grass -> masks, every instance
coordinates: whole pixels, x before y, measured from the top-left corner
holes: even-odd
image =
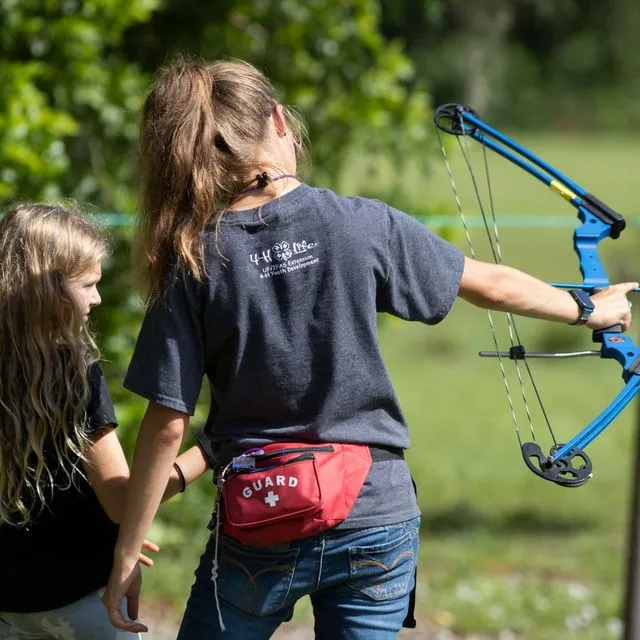
[[[408,456],[417,484],[423,515],[423,538],[419,575],[418,608],[421,618],[443,629],[442,638],[462,636],[548,640],[618,638],[621,633],[631,475],[634,461],[636,409],[631,407],[587,449],[594,466],[594,477],[583,489],[565,490],[535,477],[523,463],[496,361],[476,357],[478,350],[492,347],[485,313],[458,301],[449,317],[438,327],[426,327],[381,317],[380,343],[410,429],[413,444]],[[631,138],[527,136],[520,141],[629,217],[640,212],[629,168],[635,165],[639,140]],[[620,387],[619,364],[597,359],[534,363],[537,380],[559,441],[571,437],[606,405]],[[154,532],[167,549],[146,578],[149,592],[181,608],[206,535],[207,505],[196,504],[188,491],[172,509],[173,525],[158,523]],[[567,280],[580,277],[570,245],[571,229],[513,230],[503,232],[504,261],[546,279]],[[573,215],[573,208],[500,158],[490,158],[496,213],[516,215]],[[407,162],[403,197],[413,213],[454,213],[448,180],[440,163],[427,181]],[[558,347],[591,348],[589,331],[526,320],[518,326],[528,348]],[[609,271],[617,278],[637,277],[638,230],[630,230],[616,243],[609,241],[602,252]],[[474,213],[472,187],[461,179],[458,184],[468,213]],[[358,160],[343,185],[344,192],[360,189]],[[516,399],[522,438],[531,438],[520,400]],[[466,249],[462,233],[447,230],[453,242]],[[465,175],[458,158],[453,159],[457,178]],[[517,380],[510,374],[513,397],[519,398]],[[308,603],[301,603],[296,615],[308,616]],[[487,259],[487,248],[478,243],[479,257]],[[500,334],[504,338],[504,319],[497,318]],[[550,446],[543,428],[536,433]],[[479,162],[475,173],[483,175]]]
[[[491,633],[510,628],[521,637],[544,639],[570,637],[567,616],[573,615],[593,634],[581,636],[603,639],[619,618],[632,446],[632,411],[625,415],[589,449],[596,475],[586,487],[574,490],[562,489],[536,478],[522,463],[500,377],[493,362],[472,358],[472,353],[429,353],[429,344],[439,338],[418,327],[407,328],[385,327],[384,349],[411,429],[413,445],[408,458],[416,479],[423,513],[422,580],[420,603],[432,620],[461,631]],[[538,371],[542,394],[560,440],[574,434],[613,395],[614,387],[595,361],[592,366],[564,362],[551,364]],[[449,321],[463,333],[465,322],[473,322],[474,311],[459,307]],[[579,613],[589,604],[599,615],[588,620]],[[437,391],[424,388],[437,379]]]

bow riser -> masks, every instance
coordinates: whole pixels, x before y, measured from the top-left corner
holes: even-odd
[[[601,353],[603,358],[608,358],[616,360],[623,368],[622,378],[627,383],[632,377],[640,375],[640,348],[636,346],[632,338],[618,332],[605,332],[600,333],[602,341]]]
[[[597,251],[597,245],[604,239],[611,236],[611,226],[607,224],[588,211],[582,204],[577,204],[578,216],[583,224],[574,230],[574,248],[579,260],[579,268],[584,280],[584,287],[603,288],[609,286],[609,280]],[[573,199],[570,203],[575,204]]]

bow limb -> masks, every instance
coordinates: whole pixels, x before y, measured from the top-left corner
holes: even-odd
[[[632,339],[617,332],[606,331],[596,335],[596,339],[603,342],[601,357],[617,360],[623,366],[623,379],[627,382],[616,396],[600,414],[566,444],[556,445],[552,448],[548,457],[543,454],[538,444],[534,442],[523,443],[521,449],[525,463],[536,475],[565,487],[580,487],[592,477],[592,466],[589,458],[584,451],[587,445],[603,432],[640,392],[640,348],[635,346]]]
[[[550,164],[546,162],[518,143],[495,129],[479,118],[474,110],[459,104],[452,103],[442,105],[435,110],[434,121],[437,127],[447,133],[458,136],[468,136],[510,161],[551,188],[567,200],[578,199],[588,195],[584,189]]]
[[[544,455],[537,442],[527,442],[522,445],[521,449],[524,460],[528,467],[537,475],[544,479],[566,487],[578,487],[584,485],[592,476],[592,463],[583,449],[609,425],[640,391],[640,375],[634,375],[607,407],[585,428],[566,444],[553,446],[548,457]]]
[[[636,346],[630,337],[617,332],[602,332],[596,335],[596,339],[602,340],[601,357],[617,360],[623,366],[623,378],[626,383],[624,387],[601,413],[588,425],[571,440],[559,449],[554,457],[559,458],[570,452],[573,447],[582,449],[595,439],[618,415],[640,391],[640,348]]]
[[[437,108],[433,118],[437,127],[445,132],[458,136],[468,136],[503,157],[539,180],[578,209],[578,216],[583,224],[574,238],[574,246],[580,257],[581,270],[591,258],[599,259],[594,250],[598,243],[607,236],[616,239],[625,228],[625,221],[623,217],[551,165],[540,158],[524,147],[495,129],[479,118],[474,110],[459,104],[445,104]],[[591,286],[599,286],[609,284],[605,277],[601,278],[601,283]],[[590,270],[587,268],[584,275],[588,279]],[[599,273],[604,275],[604,268],[600,265]]]
[[[575,449],[583,449],[599,435],[612,422],[640,391],[640,376],[636,375],[622,388],[616,396],[602,412],[588,425],[568,442],[559,448],[550,458],[550,462],[553,463],[570,453]]]

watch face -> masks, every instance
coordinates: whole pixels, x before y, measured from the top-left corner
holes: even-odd
[[[594,310],[595,306],[593,302],[589,296],[586,292],[581,290],[571,289],[570,292],[578,304],[582,309],[590,312]]]
[[[595,307],[595,306],[593,302],[587,294],[584,295],[583,300],[584,308],[588,310],[593,311]]]
[[[577,325],[583,325],[587,323],[588,319],[595,307],[593,302],[584,290],[570,289],[569,292],[576,302],[580,311],[580,316],[576,321],[570,324]]]

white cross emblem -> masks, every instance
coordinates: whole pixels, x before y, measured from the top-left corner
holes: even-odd
[[[273,491],[269,491],[265,498],[264,497],[264,502],[270,506],[271,507],[275,507],[277,502],[280,498],[279,499],[279,495],[273,493]]]

